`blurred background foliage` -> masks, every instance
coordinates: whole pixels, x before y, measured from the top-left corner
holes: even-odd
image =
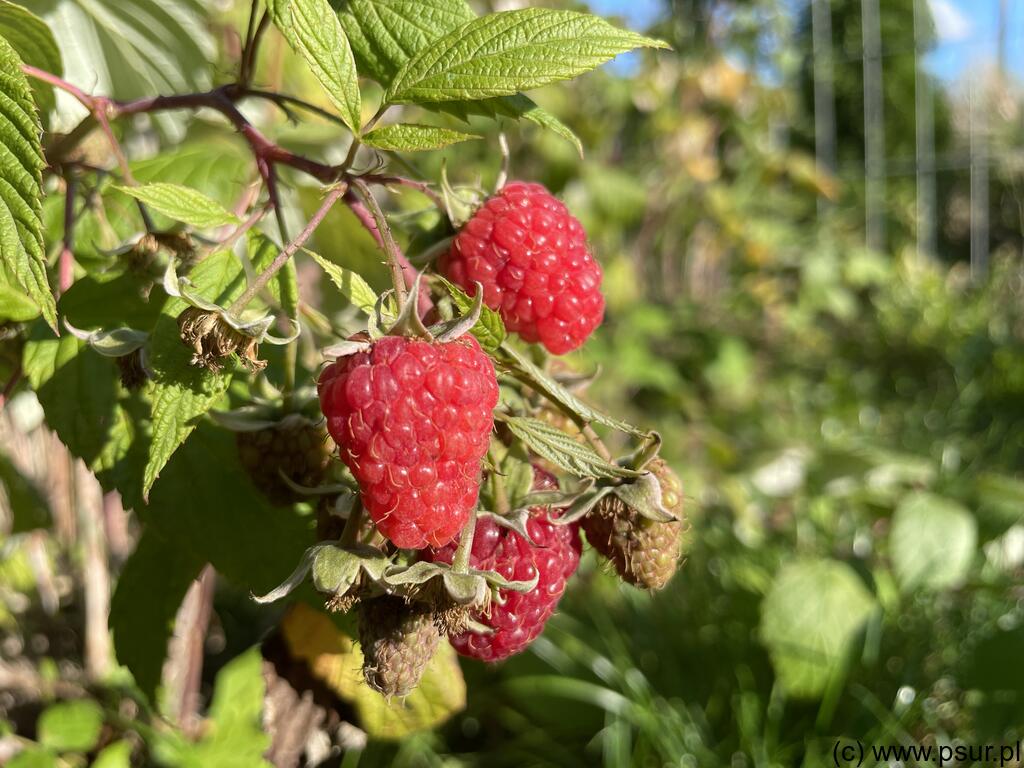
[[[606,270],[607,322],[577,364],[601,373],[587,394],[608,409],[663,433],[666,457],[685,479],[690,525],[686,565],[667,590],[651,596],[620,585],[589,557],[543,637],[526,654],[494,668],[465,662],[466,708],[442,726],[394,741],[372,735],[327,764],[419,766],[821,766],[840,735],[876,743],[1006,743],[1024,737],[1022,576],[1024,572],[1024,285],[1021,260],[1021,90],[1011,74],[992,68],[981,81],[992,145],[1012,159],[992,165],[989,192],[990,270],[970,270],[970,176],[961,169],[939,175],[940,254],[926,257],[917,248],[914,175],[894,175],[886,200],[888,247],[881,253],[864,247],[863,74],[860,61],[841,52],[862,52],[860,0],[832,0],[838,172],[829,174],[816,164],[808,4],[778,0],[674,0],[657,4],[650,32],[673,43],[674,53],[637,55],[569,85],[537,93],[537,100],[579,134],[587,155],[553,134],[526,127],[511,132],[513,176],[544,182],[580,217]],[[180,0],[34,0],[24,3],[53,23],[72,74],[78,57],[106,62],[95,90],[125,97],[187,89],[226,79],[247,7]],[[36,663],[51,682],[76,660],[74,585],[56,616],[43,610],[29,562],[39,541],[13,533],[2,541],[0,622],[4,655],[47,637]],[[187,182],[230,205],[251,176],[242,147],[200,122],[189,127],[172,116],[135,136],[138,155],[162,153],[137,165],[136,176]],[[271,621],[224,586],[217,597],[218,642],[206,649],[213,720],[235,718],[239,743],[262,745],[244,708],[264,694],[250,659],[236,655],[259,639]],[[914,13],[913,0],[883,2],[882,42],[904,53],[884,65],[885,135],[891,157],[914,155],[916,49],[905,37]],[[37,705],[39,752],[81,766],[102,741],[96,712],[55,712]],[[315,237],[319,253],[385,281],[375,246],[338,208]],[[415,160],[418,173],[437,180],[446,156],[453,181],[494,180],[499,166],[493,124],[481,121],[489,140]],[[331,125],[306,116],[297,124],[267,105],[252,105],[278,141],[338,160],[345,150]],[[201,743],[143,731],[154,756],[175,765],[250,765],[244,754],[218,754],[216,727]],[[938,83],[934,103],[936,152],[967,147],[965,108],[955,83]],[[258,70],[265,84],[319,99],[309,79],[271,35]],[[122,219],[97,217],[83,246],[110,247],[132,229]],[[437,221],[410,207],[404,234],[413,254]],[[128,719],[140,716],[133,698],[115,685],[95,696]],[[317,203],[314,190],[298,188],[288,199],[293,230]],[[77,556],[69,543],[46,539],[40,549],[60,567]]]

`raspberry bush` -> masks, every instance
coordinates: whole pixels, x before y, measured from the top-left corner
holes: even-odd
[[[0,317],[22,356],[4,397],[23,385],[35,390],[48,424],[110,494],[138,516],[140,541],[121,572],[111,611],[114,650],[144,697],[154,697],[168,650],[168,627],[187,591],[205,617],[216,578],[261,595],[260,604],[286,599],[311,604],[350,641],[359,638],[365,682],[384,698],[411,696],[448,641],[463,655],[492,663],[523,651],[542,631],[580,564],[581,528],[630,583],[661,587],[678,556],[677,537],[660,554],[657,579],[633,578],[619,551],[591,534],[610,509],[627,509],[632,529],[681,530],[679,497],[665,501],[657,433],[598,411],[572,392],[557,357],[582,347],[605,315],[601,266],[580,223],[554,193],[527,180],[472,183],[455,147],[442,171],[417,177],[407,156],[478,140],[494,144],[494,167],[507,165],[506,134],[531,123],[581,147],[573,132],[521,92],[583,74],[623,52],[664,45],[587,14],[536,7],[478,16],[461,0],[435,0],[440,12],[423,16],[418,3],[367,0],[336,11],[327,0],[254,1],[225,82],[210,89],[145,95],[129,100],[87,91],[65,79],[47,24],[27,11],[1,8],[37,37],[30,46],[13,24],[0,26],[3,103],[0,132],[14,160],[0,165],[7,214],[0,215]],[[260,51],[272,37],[296,74],[319,82],[329,110],[283,91],[263,90]],[[255,116],[259,107],[283,109],[300,123],[315,114],[331,125],[330,151],[306,154]],[[344,219],[377,247],[370,259],[329,259],[320,254],[328,229]],[[198,170],[174,155],[146,156],[146,147],[204,131],[223,134],[224,148],[199,150]],[[84,109],[80,124],[55,129],[54,91]],[[302,686],[268,639],[261,653],[277,665],[276,686]],[[198,692],[185,689],[180,697],[186,710]]]

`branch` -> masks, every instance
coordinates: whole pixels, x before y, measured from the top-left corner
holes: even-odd
[[[368,208],[373,225],[371,233],[376,232],[378,241],[385,253],[395,291],[399,314],[404,306],[407,298],[407,286],[411,285],[410,280],[415,281],[415,271],[397,245],[381,208],[366,183],[361,178],[353,178],[352,183]],[[357,212],[357,216],[369,230],[369,222]],[[355,213],[357,209],[350,203]],[[358,201],[354,201],[355,205],[359,205]]]
[[[62,247],[58,259],[58,287],[60,295],[64,293],[71,287],[73,281],[74,259],[74,230],[75,220],[74,209],[76,193],[77,179],[72,171],[65,175],[66,184],[63,226],[63,238]]]
[[[303,230],[274,260],[264,271],[260,273],[244,293],[230,306],[229,311],[235,315],[239,312],[268,284],[270,280],[301,247],[310,237],[336,202],[348,192],[348,185],[343,182],[331,188],[320,207]]]

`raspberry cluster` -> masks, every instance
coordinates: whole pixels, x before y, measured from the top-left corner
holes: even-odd
[[[552,354],[563,354],[579,348],[603,319],[605,302],[600,289],[603,272],[591,253],[581,223],[539,183],[511,182],[486,201],[457,234],[449,250],[440,260],[439,269],[449,279],[473,295],[477,281],[482,285],[486,305],[499,312],[507,328],[517,333],[527,342],[540,342]]]
[[[328,430],[340,449],[340,455],[359,483],[363,503],[380,532],[398,547],[416,549],[447,544],[464,526],[477,500],[482,459],[488,447],[499,392],[493,364],[471,335],[443,344],[393,335],[374,342],[371,349],[344,357],[327,367],[320,376],[318,390]]]

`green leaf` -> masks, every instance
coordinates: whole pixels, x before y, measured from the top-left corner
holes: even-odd
[[[36,324],[26,344],[23,355],[24,371],[44,410],[46,421],[72,453],[90,465],[99,457],[107,443],[110,429],[116,418],[117,402],[116,370],[114,363],[87,349],[87,345],[69,334],[56,339],[40,324]]]
[[[378,149],[393,151],[418,151],[438,149],[457,143],[482,138],[478,135],[464,133],[440,127],[417,124],[394,124],[372,130],[361,138],[363,143]]]
[[[227,390],[232,375],[226,370],[214,371],[191,365],[192,352],[181,339],[176,317],[188,306],[182,299],[169,299],[151,335],[149,364],[154,380],[152,415],[152,440],[143,479],[143,493],[148,494],[163,467],[174,452],[195,428],[197,418],[205,414]],[[245,286],[244,271],[232,252],[221,252],[209,256],[188,274],[195,290],[205,298],[224,304],[241,294]]]
[[[268,10],[275,23],[294,50],[304,58],[346,124],[353,132],[358,133],[362,124],[360,94],[354,57],[348,38],[336,14],[326,0],[268,0]]]
[[[350,303],[368,315],[372,315],[378,298],[376,294],[366,281],[357,273],[340,266],[309,250],[304,249],[323,269],[331,280]]]
[[[25,292],[15,281],[4,264],[0,263],[0,322],[26,322],[40,316],[40,308],[27,296]]]
[[[82,699],[52,705],[42,712],[37,723],[38,740],[44,746],[57,751],[73,751],[82,752],[91,750],[97,743],[103,722],[103,711],[98,703],[90,699]]]
[[[597,16],[567,11],[530,8],[493,14],[468,22],[421,51],[402,68],[385,94],[388,103],[431,102],[483,99],[516,93],[574,77],[595,68],[618,54],[640,47],[668,47],[664,43],[613,26]]]
[[[475,101],[455,101],[420,104],[426,109],[452,115],[466,122],[472,116],[480,116],[496,120],[503,116],[516,120],[524,119],[550,131],[571,143],[582,158],[583,146],[576,134],[556,117],[539,106],[523,93]]]
[[[131,671],[139,688],[154,702],[176,614],[188,588],[203,566],[203,559],[187,549],[175,547],[152,526],[147,526],[121,573],[111,603],[109,623],[118,660]]]
[[[633,436],[645,438],[651,434],[628,423],[612,417],[589,406],[556,381],[548,376],[536,365],[511,345],[503,343],[501,347],[502,362],[516,378],[525,383],[554,403],[560,405],[586,422],[596,422]]]
[[[131,763],[132,743],[126,740],[122,740],[113,743],[104,748],[97,756],[90,768],[131,768]]]
[[[894,513],[890,538],[890,554],[894,572],[902,588],[907,592],[921,589],[939,590],[955,586],[966,578],[976,552],[977,526],[971,513],[955,501],[929,493],[919,492],[905,497]]]
[[[46,749],[32,745],[29,745],[6,764],[6,768],[58,768],[58,759],[56,755],[50,751]]]
[[[483,349],[489,353],[493,353],[497,351],[506,338],[507,334],[504,324],[499,314],[485,305],[482,305],[479,318],[470,331],[478,341]],[[449,292],[460,313],[466,314],[473,310],[474,300],[458,287],[445,278],[438,276],[438,278]]]
[[[263,594],[277,585],[293,568],[312,541],[311,521],[290,508],[273,506],[254,486],[239,461],[236,443],[232,433],[204,421],[175,454],[163,470],[160,481],[153,489],[148,506],[142,511],[146,525],[155,526],[169,544],[213,565],[221,575],[255,594]]]
[[[781,569],[762,605],[761,637],[769,652],[778,678],[790,695],[803,698],[819,697],[834,677],[843,674],[857,636],[877,603],[855,573],[846,565],[832,560],[812,560],[788,564]]]
[[[222,768],[273,768],[262,756],[270,748],[271,736],[263,731],[261,716],[266,688],[262,672],[262,657],[257,647],[253,648],[229,662],[217,675],[209,719],[206,723],[202,740],[197,743],[176,742],[174,759],[159,760],[164,764],[199,768],[207,766]],[[171,756],[158,753],[158,758]]]
[[[17,283],[39,307],[48,324],[56,333],[57,327],[55,301],[47,281],[42,219],[42,170],[45,166],[40,140],[41,127],[28,82],[20,70],[21,61],[16,52],[4,38],[0,37],[0,261]]]
[[[592,449],[552,426],[539,420],[525,417],[509,417],[503,421],[512,433],[521,439],[532,451],[564,470],[583,478],[615,478],[638,477],[645,473],[616,465],[604,460]]]
[[[128,195],[170,218],[200,229],[206,229],[240,223],[239,219],[213,199],[198,191],[181,185],[162,182],[155,182],[134,187],[116,186],[115,189]]]
[[[340,22],[346,31],[360,71],[387,87],[406,62],[436,39],[477,17],[465,0],[333,0],[334,7],[338,9]]]
[[[6,39],[15,50],[23,62],[30,65],[59,76],[63,74],[63,60],[54,36],[44,21],[27,9],[8,0],[0,0],[0,36]],[[38,81],[32,81],[32,87],[36,95],[36,101],[43,113],[54,109],[56,102],[52,86]]]
[[[0,489],[6,497],[8,507],[13,516],[13,524],[10,532],[15,534],[48,527],[51,519],[51,513],[48,504],[39,489],[28,479],[24,477],[5,455],[0,454]]]

